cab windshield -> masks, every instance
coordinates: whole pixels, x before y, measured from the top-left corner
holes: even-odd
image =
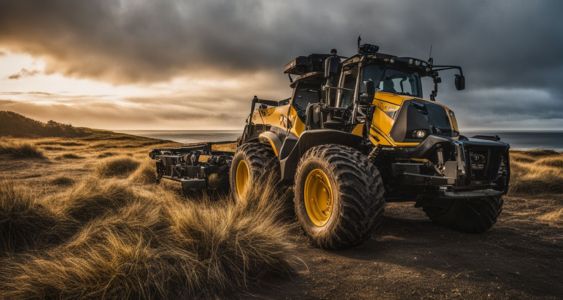
[[[422,97],[422,92],[420,76],[416,72],[398,69],[387,66],[377,65],[369,65],[363,68],[362,79],[364,81],[372,80],[380,91],[388,92],[403,95],[418,97]]]

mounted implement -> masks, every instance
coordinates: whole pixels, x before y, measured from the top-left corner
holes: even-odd
[[[185,148],[154,150],[151,155],[156,161],[160,176],[181,181],[185,185],[215,189],[228,181],[234,198],[239,201],[265,176],[277,177],[281,185],[293,186],[296,218],[313,243],[322,248],[340,248],[354,246],[369,238],[381,220],[385,203],[389,201],[413,201],[436,223],[467,232],[484,232],[494,224],[502,208],[502,196],[507,192],[510,175],[508,145],[495,136],[478,136],[471,138],[460,135],[455,115],[447,106],[436,102],[441,72],[455,70],[455,86],[459,90],[466,88],[462,67],[434,65],[432,59],[424,60],[379,53],[378,46],[358,43],[358,53],[348,58],[338,56],[334,49],[328,54],[314,54],[298,57],[286,65],[284,72],[289,75],[293,92],[291,98],[277,101],[253,98],[251,110],[235,153],[203,151],[214,159],[197,163],[187,154],[197,150]],[[422,78],[430,78],[434,84],[429,99],[423,98]]]

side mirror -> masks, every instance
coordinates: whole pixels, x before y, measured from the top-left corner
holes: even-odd
[[[462,75],[456,74],[455,77],[455,86],[457,90],[464,90],[465,88],[465,77]]]
[[[375,85],[373,81],[372,80],[368,80],[363,82],[365,90],[365,92],[360,95],[359,100],[360,104],[366,105],[371,104],[375,95],[376,90],[375,89]]]

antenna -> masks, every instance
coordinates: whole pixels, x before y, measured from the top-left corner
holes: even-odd
[[[433,59],[432,54],[433,46],[431,43],[429,53],[429,57],[428,61],[432,66],[433,62]]]
[[[357,42],[357,48],[359,53],[360,51],[360,46],[361,42],[362,38],[361,40],[361,35],[358,35]]]

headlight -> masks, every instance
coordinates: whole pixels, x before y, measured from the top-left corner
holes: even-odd
[[[472,170],[481,170],[485,169],[486,161],[487,163],[487,156],[486,154],[482,152],[470,151],[469,153],[471,165]]]
[[[427,134],[426,130],[414,130],[412,133],[412,135],[414,138],[421,139],[425,138],[427,135]]]

